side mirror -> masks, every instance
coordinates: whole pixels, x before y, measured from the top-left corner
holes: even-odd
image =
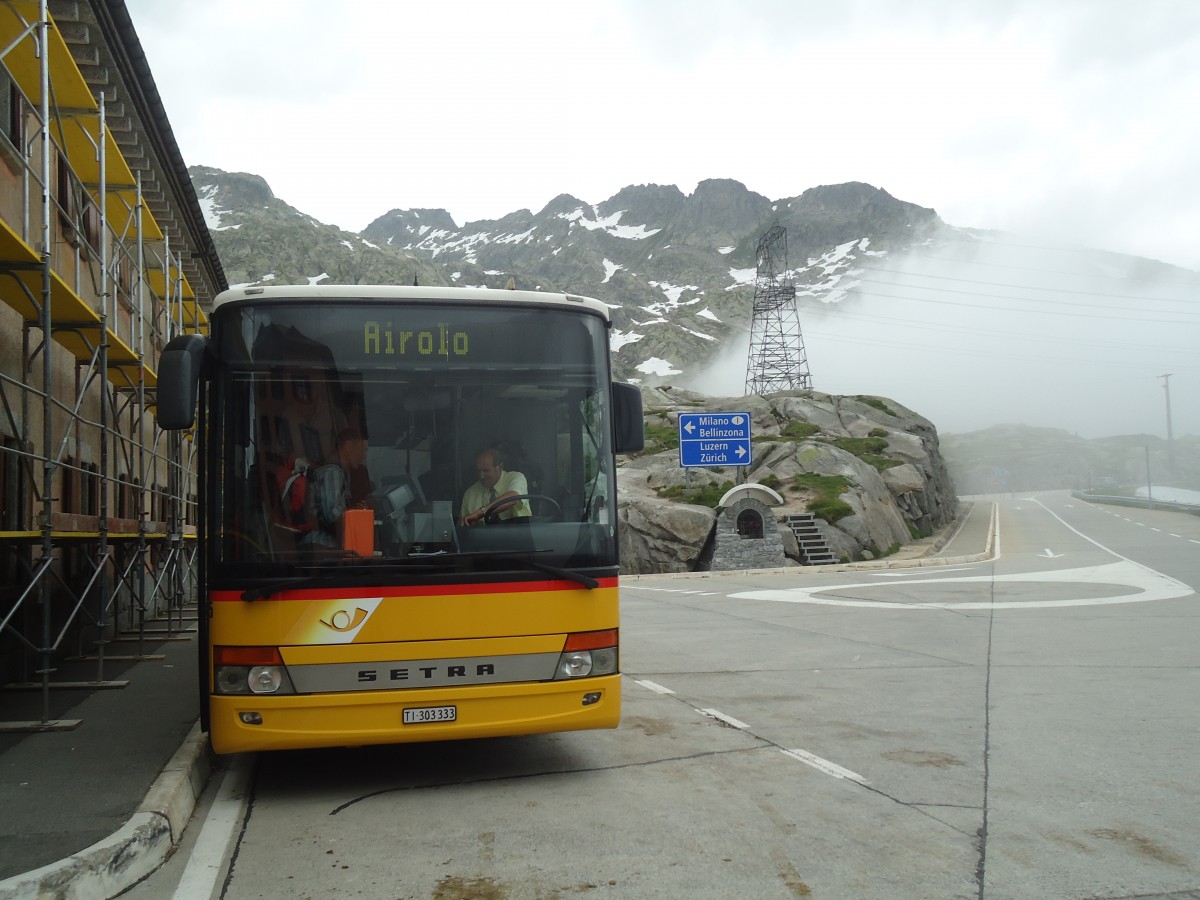
[[[195,420],[200,378],[204,355],[208,345],[208,338],[198,333],[176,336],[167,345],[160,357],[156,405],[158,426],[165,430],[182,430],[191,428]]]
[[[644,447],[644,427],[642,395],[640,389],[634,385],[615,383],[611,386],[613,390],[613,434],[614,452],[625,453],[641,451]]]

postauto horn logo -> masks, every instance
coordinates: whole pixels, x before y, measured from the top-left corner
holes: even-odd
[[[360,598],[351,600],[332,600],[316,604],[315,615],[317,625],[304,628],[303,640],[320,643],[348,643],[352,642],[375,611],[383,598]]]

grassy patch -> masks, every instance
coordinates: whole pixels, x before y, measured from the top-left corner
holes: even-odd
[[[724,494],[734,487],[733,481],[725,481],[719,485],[715,484],[707,484],[688,487],[681,485],[674,485],[659,489],[657,493],[660,498],[674,500],[680,502],[716,508]]]
[[[792,485],[796,490],[810,492],[816,495],[807,505],[808,511],[832,524],[844,517],[853,514],[853,509],[843,501],[839,499],[841,494],[849,491],[850,483],[844,476],[825,476],[808,473],[793,475]]]
[[[871,396],[861,395],[855,395],[853,398],[865,404],[881,411],[892,417],[898,417],[896,413],[885,404],[880,398]]]
[[[852,454],[880,471],[903,464],[903,461],[882,455],[887,449],[887,442],[883,437],[874,437],[860,438],[839,438],[825,441]]]
[[[753,435],[751,439],[753,443],[764,442],[796,441],[808,439],[822,430],[819,426],[806,422],[793,420],[788,422],[778,435],[769,434]]]
[[[782,486],[782,480],[777,475],[769,474],[759,480],[759,483],[774,490],[779,491]]]
[[[643,453],[650,454],[668,451],[679,447],[678,427],[671,425],[662,425],[646,424],[644,428],[645,442]]]
[[[794,420],[789,422],[781,431],[781,437],[797,440],[806,439],[820,432],[820,427],[814,424],[801,421]]]

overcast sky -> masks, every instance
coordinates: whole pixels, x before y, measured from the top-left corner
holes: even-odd
[[[261,174],[281,199],[322,221],[356,232],[392,208],[446,208],[460,225],[526,208],[536,211],[561,192],[598,204],[628,184],[673,184],[690,193],[703,178],[733,178],[773,200],[794,196],[815,185],[863,180],[905,200],[934,208],[950,224],[997,229],[1146,256],[1200,270],[1200,3],[1159,0],[942,0],[813,3],[808,0],[643,0],[416,3],[387,0],[206,0],[202,3],[126,0],[186,163]]]

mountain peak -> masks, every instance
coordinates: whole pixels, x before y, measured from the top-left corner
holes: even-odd
[[[444,209],[428,209],[424,208],[404,209],[393,209],[374,220],[361,233],[369,239],[386,239],[398,229],[406,229],[413,233],[421,233],[431,230],[456,232],[458,227],[451,215]]]

